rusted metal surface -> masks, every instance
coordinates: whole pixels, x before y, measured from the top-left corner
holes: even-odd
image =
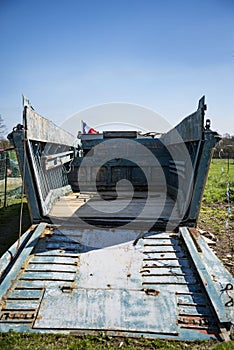
[[[40,308],[38,320],[35,323],[34,328],[39,328],[61,329],[65,328],[72,329],[109,329],[116,330],[121,329],[124,331],[137,331],[154,333],[156,328],[158,333],[177,334],[178,330],[176,316],[174,312],[176,304],[175,294],[167,293],[164,296],[159,294],[158,297],[146,295],[142,292],[131,290],[121,290],[79,289],[75,289],[69,297],[63,292],[55,288],[46,293]],[[67,315],[65,321],[61,317],[62,313]],[[77,313],[79,316],[79,321],[77,318]],[[76,313],[72,312],[75,308]],[[156,312],[160,309],[161,312]]]
[[[73,148],[73,138],[38,114],[28,105],[24,109],[25,128],[18,126],[9,137],[16,148],[24,177],[29,204],[34,223],[40,222],[23,236],[19,246],[15,244],[0,260],[1,281],[0,288],[0,330],[4,332],[13,329],[17,331],[44,332],[80,334],[103,332],[110,335],[141,336],[188,340],[216,338],[227,339],[234,321],[233,300],[234,280],[195,229],[212,149],[218,140],[216,133],[203,127],[205,106],[203,97],[199,102],[198,110],[183,121],[159,140],[148,135],[143,136],[133,132],[106,132],[100,135],[81,135],[82,151]],[[76,190],[79,170],[81,174],[80,183],[85,186],[90,186],[93,180],[102,192],[76,193],[64,196],[70,189],[69,182]],[[95,147],[105,144],[113,145],[113,158],[103,163],[107,149]],[[132,182],[133,192],[126,180],[120,192],[116,190],[118,182],[124,179]],[[81,167],[84,156],[91,150],[85,167]],[[165,187],[159,177],[160,170],[165,182]],[[136,163],[125,157],[134,155]],[[152,156],[158,158],[158,164],[151,160]],[[152,186],[149,191],[147,182],[149,178]]]
[[[17,260],[14,268],[8,272],[8,280],[12,281],[3,294],[0,318],[0,327],[3,332],[9,329],[38,331],[81,332],[107,331],[113,334],[128,334],[177,339],[207,339],[211,337],[222,338],[221,326],[231,324],[230,318],[223,318],[220,307],[226,310],[226,317],[232,308],[225,305],[226,299],[220,299],[218,293],[211,296],[207,291],[206,283],[201,278],[201,267],[196,265],[196,259],[187,252],[188,246],[183,237],[171,232],[156,232],[146,233],[134,243],[139,234],[138,230],[110,229],[79,230],[55,229],[48,227],[42,233],[33,250],[23,263]],[[221,283],[234,283],[230,275],[224,281],[222,272],[223,268],[219,266],[219,274],[216,279]],[[211,250],[203,241],[203,256],[208,260]],[[196,249],[191,239],[189,249]],[[19,272],[13,280],[15,269]],[[218,312],[214,304],[219,306]],[[18,262],[20,269],[16,268]]]

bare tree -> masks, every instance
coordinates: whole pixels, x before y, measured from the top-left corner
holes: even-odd
[[[5,138],[6,128],[5,123],[4,125],[4,121],[1,115],[0,116],[0,149],[5,149],[9,147],[10,145],[9,141]]]
[[[4,121],[1,115],[0,116],[0,140],[3,140],[4,138],[4,134],[6,131],[6,127],[4,123]]]
[[[214,154],[214,158],[220,158],[218,157],[225,158],[229,158],[234,159],[234,135],[226,134],[225,134],[226,136],[222,138],[222,139],[215,148]]]

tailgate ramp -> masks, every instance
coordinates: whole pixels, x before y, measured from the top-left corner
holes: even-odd
[[[225,289],[226,286],[233,286],[233,278],[224,268],[201,236],[197,235],[198,246],[201,248],[199,252],[189,229],[183,227],[178,234],[171,232],[145,232],[140,239],[138,230],[126,231],[120,228],[114,229],[74,230],[54,228],[49,225],[42,223],[35,228],[27,242],[21,249],[16,260],[12,261],[2,273],[0,325],[1,331],[15,330],[36,332],[89,333],[94,334],[100,331],[113,335],[143,336],[187,340],[216,338],[227,339],[233,322],[233,290]]]

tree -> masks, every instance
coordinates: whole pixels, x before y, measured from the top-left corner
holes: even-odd
[[[0,140],[6,139],[4,138],[4,134],[6,131],[6,127],[4,123],[4,121],[1,115],[0,116]]]
[[[4,149],[9,147],[9,145],[10,145],[8,140],[6,139],[4,135],[6,131],[6,127],[4,123],[4,121],[1,115],[0,116],[0,149]]]
[[[226,134],[225,134],[226,136],[221,139],[221,140],[215,148],[214,154],[214,158],[220,158],[218,157],[225,158],[229,158],[234,159],[234,135]]]

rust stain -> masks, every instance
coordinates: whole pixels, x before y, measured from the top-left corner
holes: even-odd
[[[75,287],[71,285],[72,286],[60,286],[61,291],[64,293],[72,293]]]
[[[156,290],[152,289],[144,289],[145,294],[148,295],[155,296],[159,295],[160,292]]]
[[[54,228],[52,227],[46,227],[43,231],[40,237],[41,238],[45,238],[45,236],[48,240],[54,233]]]
[[[198,252],[202,253],[202,250],[198,242],[198,238],[200,237],[200,234],[196,228],[192,228],[190,226],[188,229],[190,233],[194,243]]]
[[[202,318],[199,316],[184,316],[179,318],[180,322],[181,322],[189,326],[206,326],[210,323],[209,322],[207,319],[203,318]]]

